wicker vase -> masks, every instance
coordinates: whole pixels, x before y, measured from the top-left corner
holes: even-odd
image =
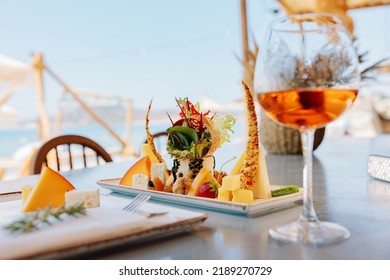
[[[261,109],[260,120],[260,141],[264,148],[268,153],[275,154],[302,154],[302,149],[301,144],[300,133],[295,129],[285,127],[277,123],[268,117],[263,109]],[[316,130],[314,138],[314,143],[313,150],[315,150],[321,143],[324,137],[325,131],[325,127]]]

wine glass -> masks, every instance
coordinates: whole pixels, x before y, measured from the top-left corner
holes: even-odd
[[[312,187],[312,160],[314,133],[316,129],[326,125],[338,117],[352,105],[357,96],[360,79],[357,54],[353,46],[351,38],[341,18],[331,14],[304,14],[286,16],[272,21],[267,32],[265,42],[261,46],[255,69],[254,88],[262,107],[270,118],[283,125],[294,128],[300,131],[304,159],[303,180],[303,210],[298,220],[288,224],[270,228],[269,235],[278,241],[301,242],[313,245],[323,245],[342,241],[350,236],[350,232],[343,226],[333,223],[320,221],[317,217],[313,206]]]

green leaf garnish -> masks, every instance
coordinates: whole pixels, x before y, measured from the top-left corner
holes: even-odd
[[[272,190],[271,193],[272,197],[274,197],[286,195],[294,193],[299,192],[299,187],[294,185],[287,185],[289,186],[284,186],[275,190]]]

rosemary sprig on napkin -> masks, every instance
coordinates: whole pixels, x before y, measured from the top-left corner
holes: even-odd
[[[62,221],[66,216],[71,217],[77,217],[81,216],[86,215],[86,209],[83,203],[78,203],[67,207],[63,205],[58,208],[54,208],[50,206],[39,210],[33,213],[26,214],[21,218],[4,227],[4,229],[14,234],[20,234],[35,231],[43,227],[53,225],[55,222]]]

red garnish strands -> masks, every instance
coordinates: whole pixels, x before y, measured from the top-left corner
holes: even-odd
[[[199,129],[198,134],[198,138],[201,139],[202,137],[203,132],[205,128],[204,124],[203,123],[203,115],[201,112],[200,114]]]
[[[189,128],[192,128],[190,121],[188,120],[186,114],[184,110],[185,109],[184,107],[180,105],[179,101],[178,101],[176,97],[175,99],[181,111],[180,116],[185,119]],[[188,99],[187,100],[188,102]]]
[[[172,119],[168,113],[166,112],[167,115],[172,125],[174,125],[174,123]]]
[[[188,127],[196,129],[198,132],[199,139],[201,136],[206,128],[203,122],[203,117],[208,115],[210,112],[210,110],[204,113],[202,113],[197,110],[195,105],[186,98],[184,104],[185,105],[181,105],[177,99],[176,100],[180,108],[180,111],[179,116],[184,119],[186,120]]]
[[[210,110],[203,112],[199,112],[196,106],[186,98],[184,99],[180,99],[174,98],[180,110],[179,115],[182,119],[174,123],[168,114],[168,116],[173,126],[178,125],[182,125],[185,120],[186,126],[193,129],[197,131],[199,139],[201,139],[204,132],[207,129],[204,123],[203,117],[210,115]],[[216,115],[214,115],[211,119]]]

